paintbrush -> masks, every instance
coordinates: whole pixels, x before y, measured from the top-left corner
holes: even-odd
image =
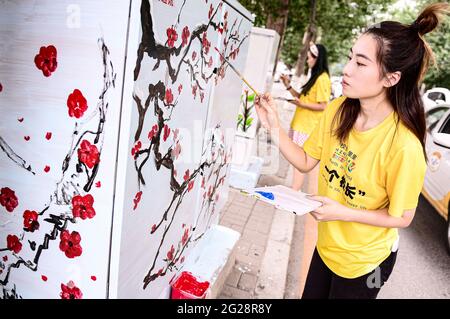
[[[259,94],[248,82],[238,70],[229,62],[227,58],[222,55],[217,48],[216,46],[215,49],[218,53],[228,64],[233,70],[248,87],[258,96]],[[213,72],[215,73],[217,72],[217,68],[215,68]]]

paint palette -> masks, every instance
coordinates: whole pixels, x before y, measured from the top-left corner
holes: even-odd
[[[281,185],[277,185],[275,186],[270,186],[254,188],[240,191],[245,195],[252,196],[258,199],[273,205],[278,209],[294,213],[294,214],[301,215],[311,212],[322,205],[320,202],[310,199],[306,197],[308,194],[294,190],[288,187]]]

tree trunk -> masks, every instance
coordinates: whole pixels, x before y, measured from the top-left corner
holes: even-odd
[[[273,74],[275,73],[277,64],[282,47],[283,42],[289,13],[289,6],[290,0],[279,0],[281,5],[279,13],[275,16],[271,14],[269,14],[267,19],[266,28],[275,30],[279,34],[280,38],[277,50],[274,67]]]
[[[305,64],[309,47],[309,43],[315,40],[317,34],[316,21],[316,14],[317,0],[311,0],[311,7],[309,23],[304,35],[302,48],[299,53],[296,65],[296,69],[295,76],[299,77],[304,74],[305,70]]]

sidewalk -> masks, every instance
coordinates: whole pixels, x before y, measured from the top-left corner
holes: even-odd
[[[219,224],[233,229],[242,234],[235,248],[235,263],[223,287],[217,298],[254,299],[262,299],[299,298],[301,287],[300,279],[301,269],[301,259],[303,248],[303,228],[305,215],[300,217],[286,212],[277,210],[272,206],[254,198],[243,195],[237,189],[230,188],[229,198],[221,214]],[[289,187],[292,177],[292,168],[280,153],[278,172],[274,174],[260,176],[258,186],[283,184]],[[283,108],[283,103],[279,103],[278,107],[281,123],[286,130],[293,115],[294,107]],[[278,97],[283,89],[279,83],[274,83],[273,95]],[[264,143],[260,143],[259,147],[269,147]]]

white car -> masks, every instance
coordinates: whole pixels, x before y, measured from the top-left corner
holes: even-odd
[[[423,94],[422,99],[424,104],[425,110],[426,111],[430,110],[433,107],[440,104],[450,104],[450,91],[449,89],[437,87],[438,88],[433,88],[428,90]]]
[[[449,219],[450,201],[450,104],[441,104],[432,108],[426,112],[427,128],[426,152],[428,159],[428,168],[425,177],[424,186],[422,190],[423,195],[437,211],[447,222],[447,235],[445,239],[447,248],[450,255],[450,217]]]
[[[331,93],[331,99],[332,99],[336,98],[342,95],[342,76],[332,76],[331,79],[332,92]]]

